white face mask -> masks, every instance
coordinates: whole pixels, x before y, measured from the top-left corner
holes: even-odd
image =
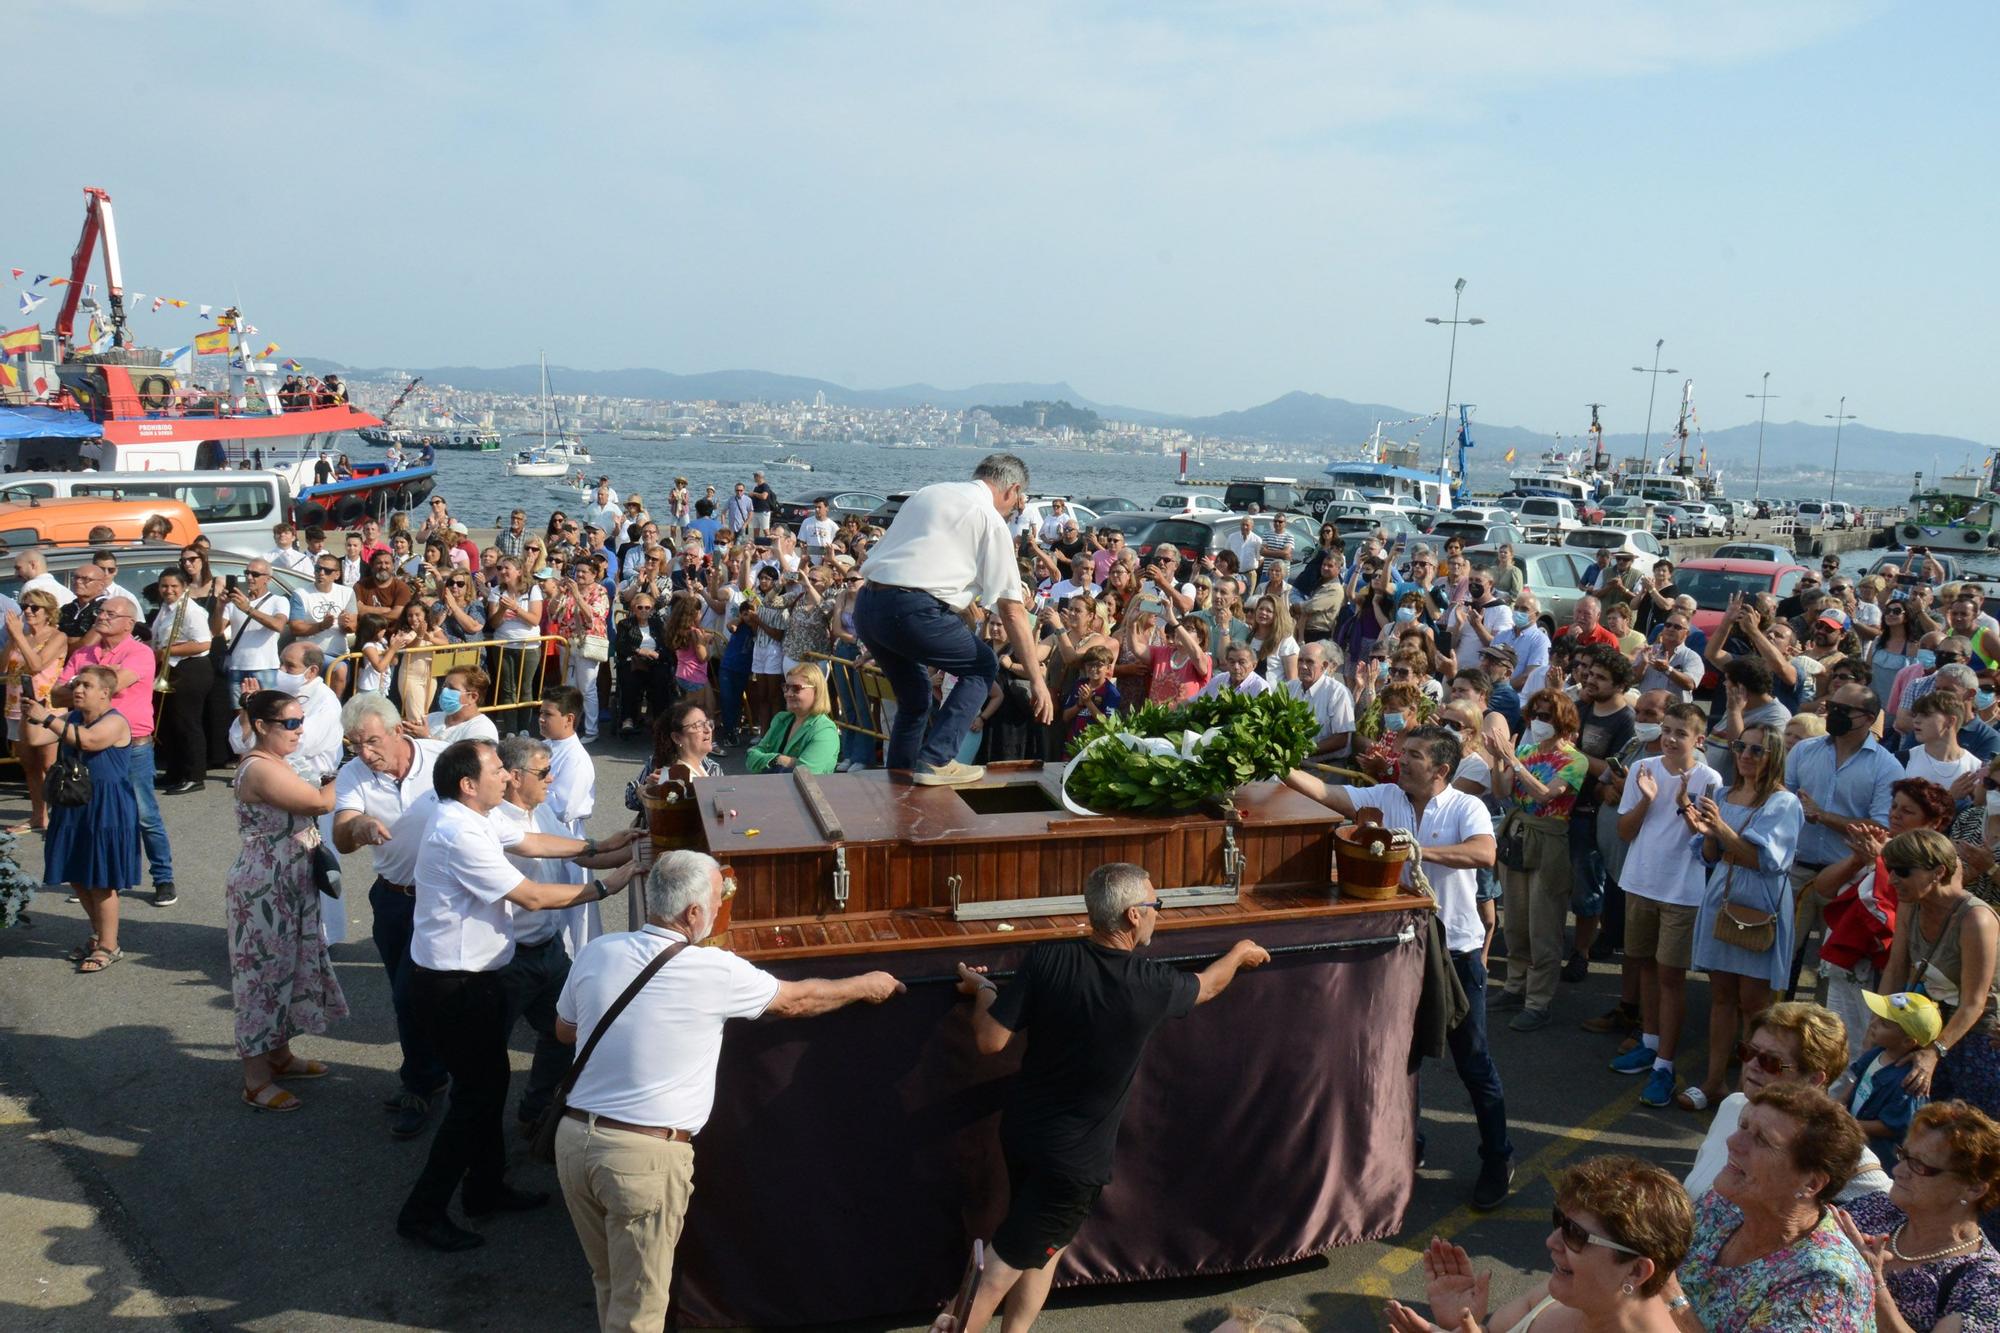
[[[1552,723],[1542,719],[1537,719],[1530,722],[1526,731],[1526,737],[1533,744],[1540,745],[1549,740],[1555,734],[1555,729]]]
[[[276,673],[274,688],[289,695],[297,696],[307,682],[307,677],[301,674],[295,674],[281,670]]]
[[[1988,791],[1986,798],[1986,811],[1989,817],[2000,817],[2000,791]]]
[[[1662,730],[1662,723],[1645,723],[1635,723],[1634,730],[1635,738],[1644,743],[1650,743],[1658,739]]]

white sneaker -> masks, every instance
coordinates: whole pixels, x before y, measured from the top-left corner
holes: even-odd
[[[983,766],[967,765],[954,760],[941,765],[935,765],[928,769],[920,769],[913,773],[912,780],[915,785],[944,786],[975,784],[983,778],[986,770]]]

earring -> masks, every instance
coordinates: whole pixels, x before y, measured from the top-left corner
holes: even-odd
[[[1795,1193],[1794,1199],[1803,1200],[1810,1196],[1808,1191],[1799,1191]]]
[[[1628,1296],[1633,1296],[1636,1292],[1636,1288],[1633,1283],[1627,1282],[1621,1286],[1622,1293]]]

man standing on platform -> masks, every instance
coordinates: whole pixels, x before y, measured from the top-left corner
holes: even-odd
[[[855,623],[859,635],[895,690],[898,707],[888,742],[887,767],[921,785],[961,785],[979,780],[985,770],[958,762],[955,755],[999,673],[996,654],[962,619],[975,597],[1004,623],[1015,660],[1026,665],[1034,721],[1047,725],[1055,712],[1036,649],[1033,625],[1023,603],[1024,590],[1006,520],[1022,508],[1029,484],[1026,464],[1011,454],[992,454],[977,464],[971,482],[938,483],[920,489],[904,504],[861,568],[868,579],[855,604]],[[957,682],[932,717],[930,666],[953,674]]]
[[[989,979],[960,964],[959,990],[973,996],[972,1031],[981,1054],[998,1054],[1022,1033],[1028,1038],[1018,1077],[1002,1116],[1000,1136],[1009,1179],[1009,1210],[995,1232],[964,1331],[979,1333],[1004,1303],[1003,1322],[1010,1332],[1029,1329],[1043,1306],[1062,1256],[1111,1176],[1116,1136],[1140,1060],[1154,1029],[1223,993],[1241,968],[1254,968],[1270,960],[1266,950],[1244,939],[1197,975],[1136,956],[1152,939],[1160,905],[1146,869],[1129,863],[1107,863],[1090,872],[1083,891],[1092,934],[1086,939],[1040,943],[1030,948],[1015,979],[1003,990]]]
[[[1470,1201],[1476,1211],[1496,1209],[1510,1191],[1513,1171],[1502,1084],[1485,1039],[1487,973],[1481,957],[1486,936],[1477,909],[1477,869],[1494,867],[1497,850],[1490,815],[1480,798],[1451,786],[1462,752],[1457,737],[1441,727],[1425,726],[1407,732],[1401,742],[1397,782],[1370,787],[1331,786],[1302,770],[1292,770],[1284,782],[1350,819],[1360,809],[1373,810],[1385,827],[1411,833],[1422,847],[1422,868],[1430,883],[1453,966],[1470,1004],[1466,1018],[1448,1033],[1449,1050],[1472,1103],[1481,1141],[1482,1167]]]
[[[567,1117],[556,1132],[556,1164],[564,1198],[593,1275],[600,1330],[658,1330],[664,1325],[675,1249],[692,1189],[694,1138],[710,1117],[725,1023],[732,1018],[810,1018],[856,1002],[881,1003],[906,989],[894,976],[879,971],[837,980],[781,981],[724,948],[694,948],[712,933],[723,902],[720,866],[707,854],[677,849],[658,860],[645,883],[646,926],[596,939],[575,959],[557,1005],[557,1035],[590,1052],[567,1099]],[[628,1009],[597,1037],[606,1013],[647,966],[669,948],[679,949],[635,995]]]

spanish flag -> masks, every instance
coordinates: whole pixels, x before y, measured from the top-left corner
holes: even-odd
[[[34,352],[39,350],[42,335],[39,323],[0,333],[0,355],[11,355]]]
[[[229,348],[229,330],[225,327],[198,332],[194,337],[193,344],[197,355],[226,354]]]

